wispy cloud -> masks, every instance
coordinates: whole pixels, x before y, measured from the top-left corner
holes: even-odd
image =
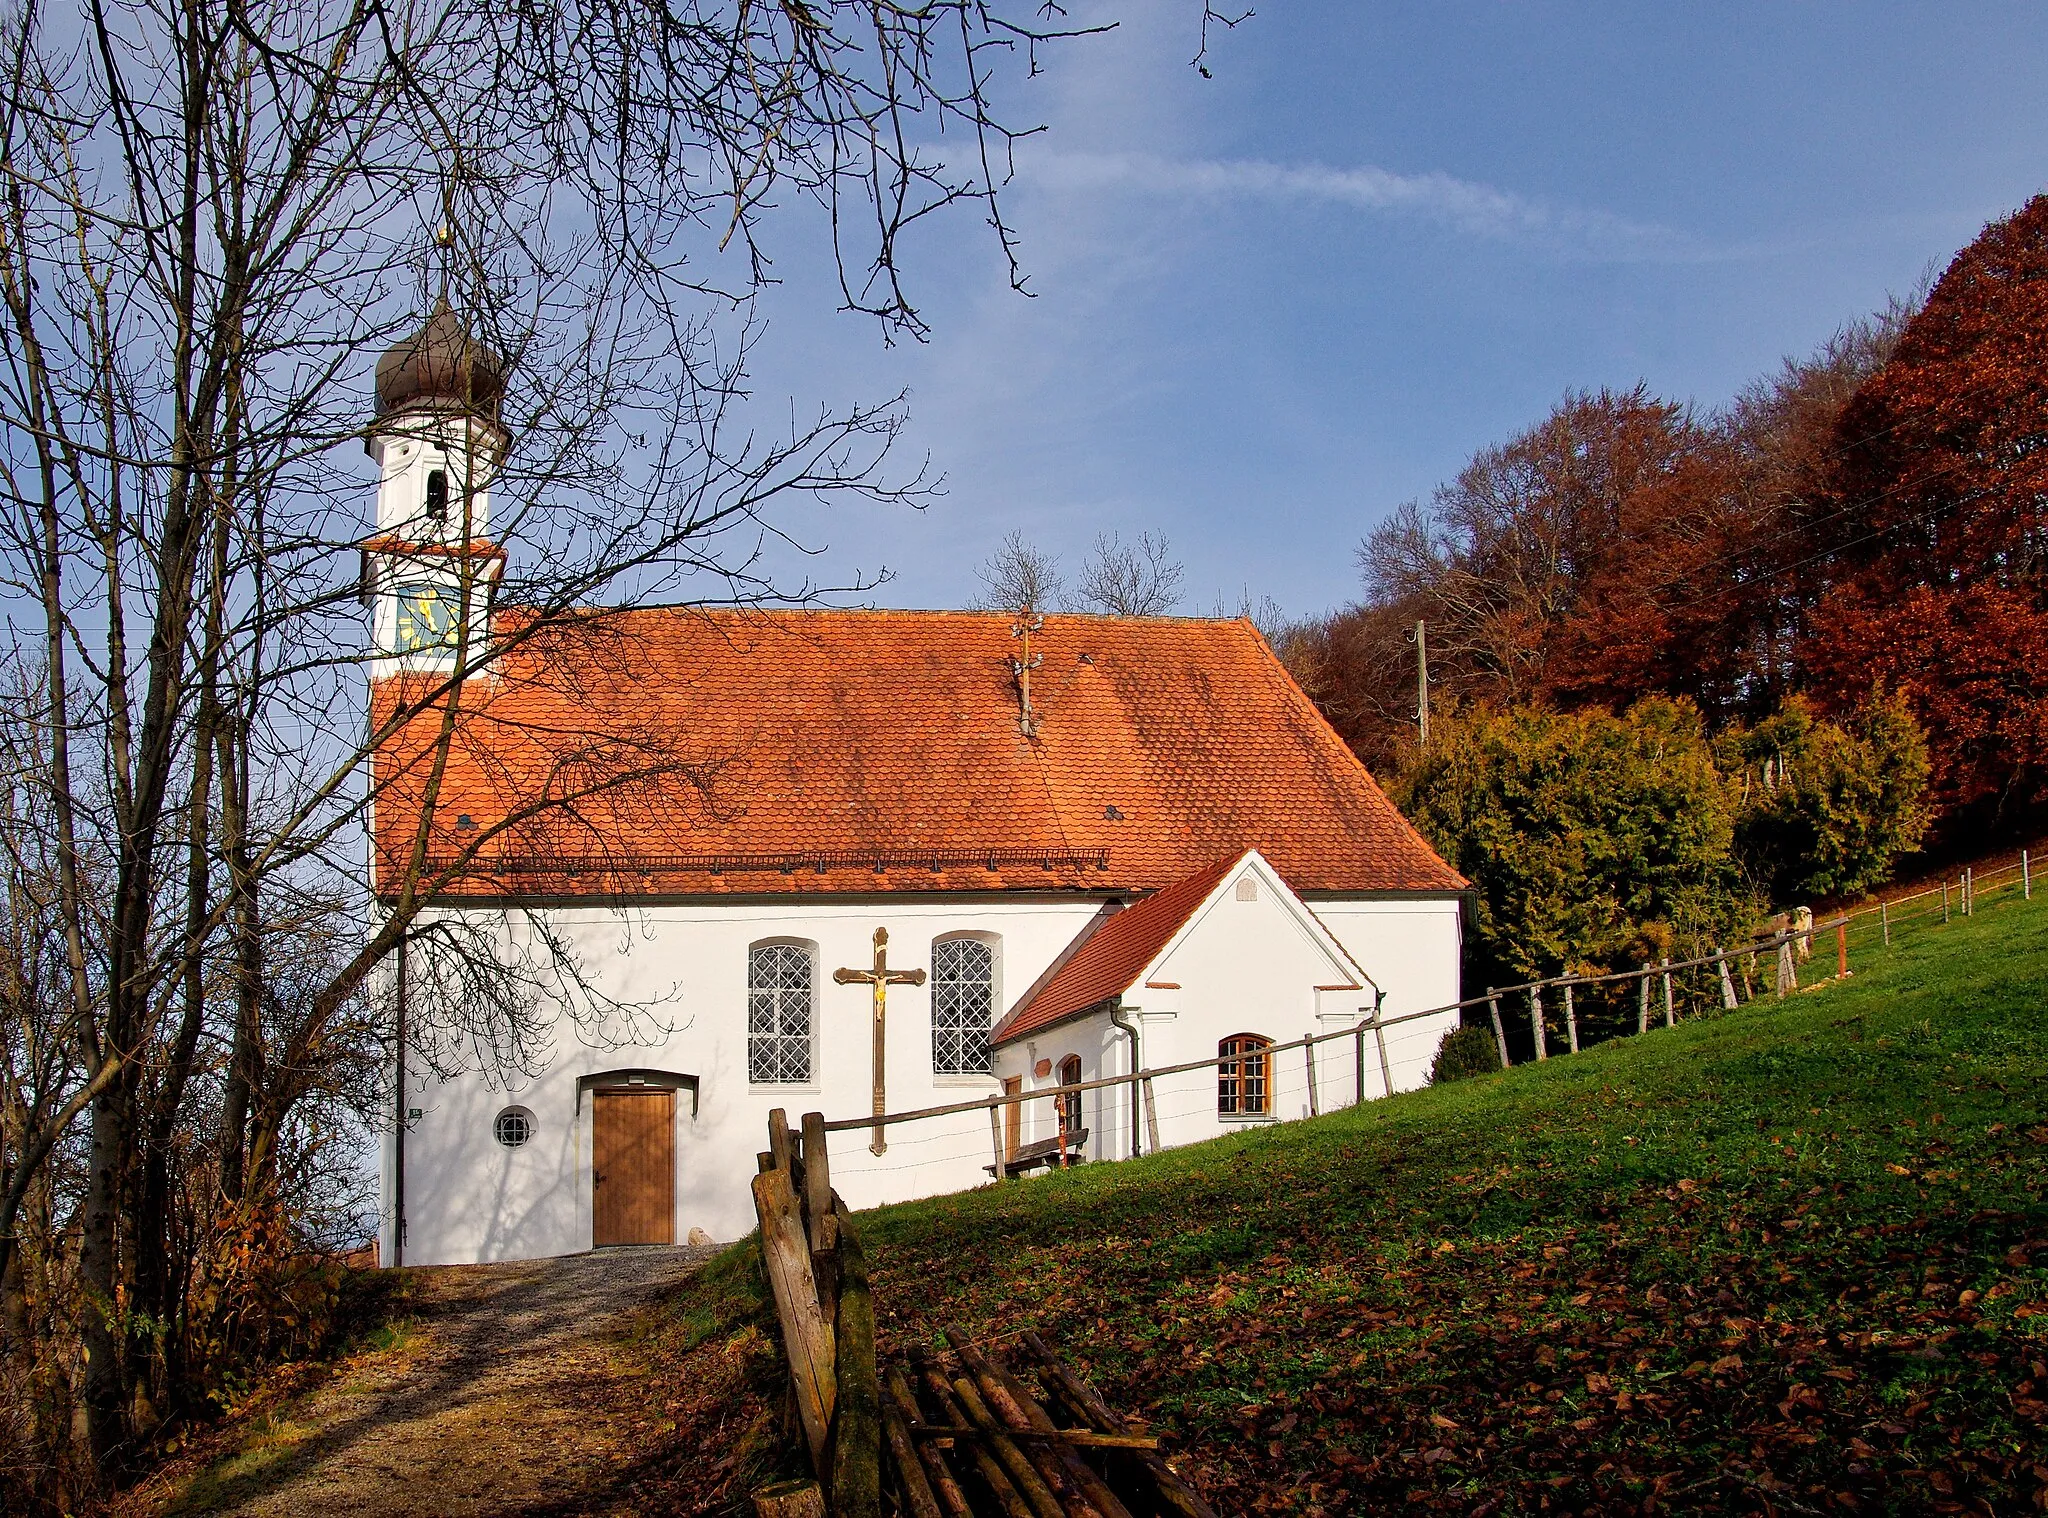
[[[1288,165],[1259,160],[1173,160],[1146,154],[1044,153],[1033,155],[1023,163],[1024,177],[1044,188],[1068,190],[1119,190],[1173,198],[1260,199],[1331,204],[1434,223],[1477,238],[1542,244],[1567,255],[1617,261],[1694,261],[1715,256],[1678,231],[1608,213],[1564,207],[1442,173],[1402,174],[1372,166]]]

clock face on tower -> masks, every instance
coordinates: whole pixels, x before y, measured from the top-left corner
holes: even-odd
[[[457,641],[456,630],[459,602],[453,588],[431,583],[400,584],[396,592],[395,651],[402,654],[454,648]]]

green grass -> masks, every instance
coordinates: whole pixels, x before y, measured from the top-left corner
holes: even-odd
[[[1852,979],[1536,1065],[1150,1157],[863,1214],[886,1348],[931,1341],[943,1324],[989,1338],[1029,1326],[1045,1331],[1123,1407],[1147,1416],[1222,1510],[1336,1515],[1370,1511],[2036,1511],[2048,1479],[2048,905],[2008,899],[1859,959]],[[765,1322],[750,1246],[741,1246],[679,1304],[704,1353]],[[762,1387],[774,1361],[756,1341],[744,1380]]]

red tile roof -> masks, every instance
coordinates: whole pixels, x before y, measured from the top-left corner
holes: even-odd
[[[1009,615],[883,611],[710,612],[664,609],[611,613],[509,652],[497,677],[468,684],[425,846],[435,868],[478,846],[448,895],[835,893],[986,890],[1153,891],[1254,846],[1300,891],[1446,893],[1465,885],[1401,817],[1246,621],[1049,616],[1031,642],[1036,735],[1021,733]],[[378,753],[374,826],[380,885],[387,890],[417,831],[441,717],[431,710],[402,725]],[[372,719],[388,719],[417,676],[377,681]]]
[[[1041,984],[996,1027],[990,1041],[998,1045],[1026,1036],[1064,1020],[1127,990],[1236,865],[1242,855],[1228,858],[1157,891],[1125,909],[1106,917]]]

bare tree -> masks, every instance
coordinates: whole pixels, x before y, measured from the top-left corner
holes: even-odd
[[[996,201],[1013,137],[992,106],[991,70],[1072,31],[986,0],[875,7],[844,0],[731,8],[711,0],[363,5],[350,0],[82,0],[77,12],[21,5],[0,21],[0,595],[8,620],[4,754],[9,1018],[0,1073],[0,1319],[11,1385],[32,1387],[29,1467],[43,1497],[69,1499],[64,1470],[118,1474],[155,1423],[260,1328],[266,1286],[247,1258],[285,1259],[317,1211],[321,1124],[369,1102],[381,1060],[380,969],[408,944],[452,990],[443,1025],[414,1030],[435,1060],[519,1061],[552,1015],[598,1019],[567,948],[534,925],[466,936],[434,918],[435,893],[541,814],[678,780],[709,787],[719,759],[650,726],[522,736],[542,782],[512,815],[452,836],[441,812],[448,764],[507,741],[490,692],[555,667],[631,671],[637,649],[593,604],[752,604],[814,595],[763,569],[778,503],[795,496],[913,500],[924,482],[887,472],[901,407],[861,406],[760,430],[745,407],[754,291],[770,269],[769,207],[807,197],[827,218],[846,303],[897,332],[923,330],[898,266],[902,231],[950,202],[976,202],[1013,250]],[[365,439],[372,361],[440,305],[455,325],[462,403],[437,424],[495,438],[487,531],[467,478],[448,507],[459,606],[444,667],[396,679],[362,636],[361,567],[377,550],[366,485],[346,463]],[[403,801],[416,822],[363,869],[360,818],[368,799]],[[971,151],[935,154],[940,126],[960,131]]]
[[[1026,542],[1020,532],[1012,531],[976,571],[984,590],[974,609],[1010,612],[1042,612],[1060,605],[1066,593],[1059,558]]]
[[[1184,567],[1170,556],[1169,541],[1163,533],[1142,532],[1135,543],[1127,544],[1114,531],[1096,537],[1092,555],[1077,581],[1077,599],[1082,605],[1113,616],[1147,617],[1169,615],[1179,603]]]

